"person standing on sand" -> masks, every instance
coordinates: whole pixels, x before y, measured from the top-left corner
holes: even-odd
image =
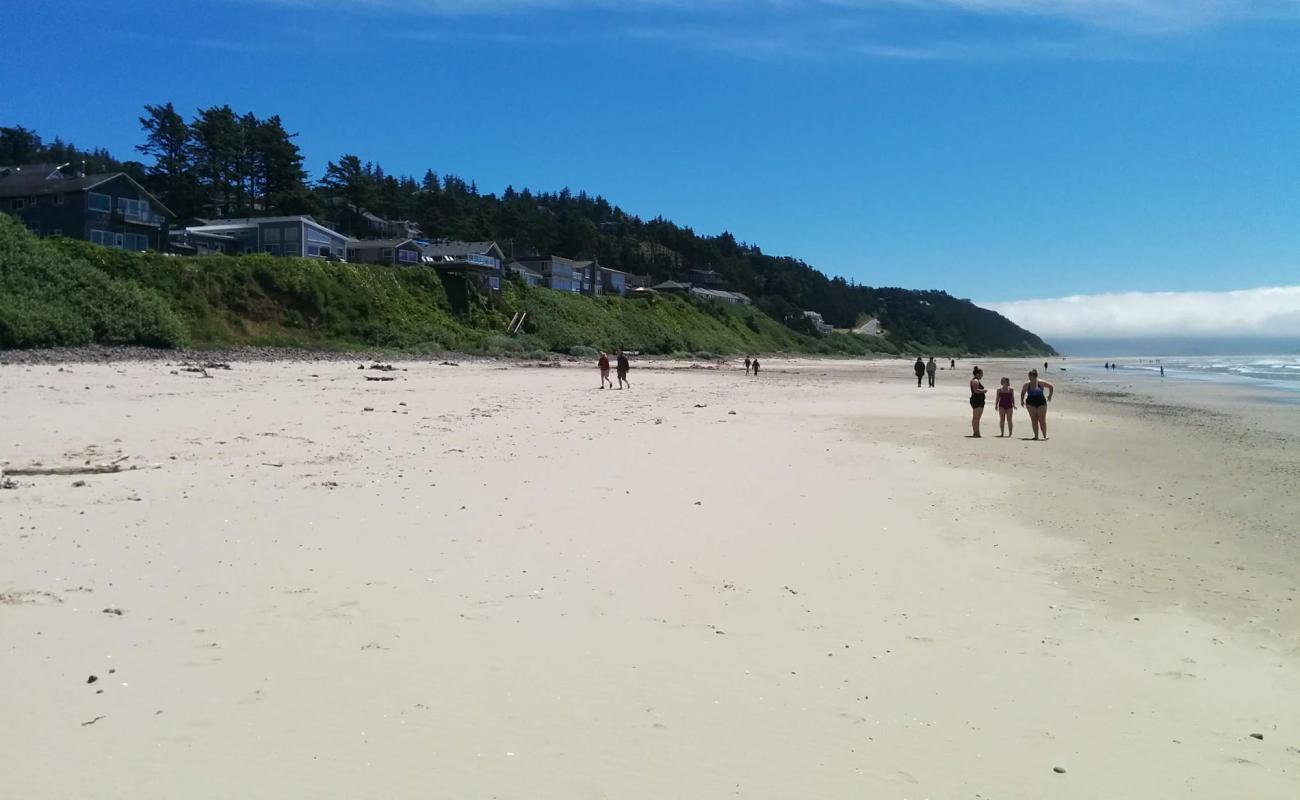
[[[613,384],[609,377],[610,365],[607,353],[601,351],[599,357],[598,364],[601,378],[600,389],[605,389],[607,383],[611,389]]]
[[[973,371],[973,376],[970,382],[971,397],[970,402],[972,410],[972,424],[973,438],[981,438],[979,426],[985,403],[986,390],[981,381],[983,372],[977,365]]]
[[[1047,432],[1046,417],[1047,405],[1054,393],[1054,387],[1051,383],[1040,381],[1037,370],[1030,370],[1028,374],[1028,381],[1022,386],[1021,395],[1021,403],[1029,413],[1034,434],[1033,439],[1038,441],[1040,432],[1043,440],[1047,440]]]
[[[955,369],[955,361],[954,359],[950,359],[950,369]]]
[[[747,375],[750,373],[751,365],[751,359],[748,357],[746,357],[744,363]]]
[[[1010,384],[1009,378],[1003,377],[996,395],[996,405],[999,415],[1000,438],[1013,435],[1013,413],[1016,406],[1014,392]]]
[[[926,372],[928,379],[928,384],[929,388],[935,388],[935,378],[937,370],[937,363],[932,355],[926,365]]]
[[[760,366],[758,358],[754,357],[752,364],[753,375],[756,376],[759,374],[759,370]]]
[[[630,364],[622,348],[619,348],[617,355],[617,375],[619,383],[619,389],[623,389],[625,382],[630,390],[630,383],[627,379],[628,372],[630,368]]]
[[[917,387],[921,388],[926,369],[925,364],[922,358],[919,355],[914,365],[914,371],[917,381]]]

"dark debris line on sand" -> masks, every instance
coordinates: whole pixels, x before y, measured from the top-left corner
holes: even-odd
[[[210,369],[229,369],[231,364],[257,362],[330,362],[380,364],[396,371],[387,361],[421,362],[440,365],[459,366],[455,361],[448,361],[449,356],[464,362],[496,362],[502,359],[446,353],[408,353],[389,351],[336,351],[291,347],[239,347],[209,350],[171,350],[132,346],[116,346],[89,345],[85,346],[24,350],[0,350],[0,365],[17,365],[21,366],[144,362],[180,365],[201,364]]]

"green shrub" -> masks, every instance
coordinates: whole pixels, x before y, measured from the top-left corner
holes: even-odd
[[[589,359],[597,359],[600,352],[593,348],[586,346],[577,345],[570,348],[568,352],[572,356],[576,358]]]

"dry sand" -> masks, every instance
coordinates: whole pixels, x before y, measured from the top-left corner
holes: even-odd
[[[390,374],[338,363],[237,364],[206,379],[159,363],[0,367],[1,456],[14,466],[112,461],[161,468],[91,476],[22,477],[0,496],[1,795],[18,798],[1292,798],[1300,796],[1300,614],[1297,596],[1298,443],[1294,410],[1211,393],[1213,411],[1182,408],[1183,389],[1155,383],[1091,389],[1060,375],[1049,443],[968,438],[965,370],[941,372],[939,389],[916,390],[908,362],[768,362],[758,380],[728,369],[634,368],[632,391],[598,391],[596,369],[406,363]],[[990,365],[986,383],[1023,374],[1023,364]]]

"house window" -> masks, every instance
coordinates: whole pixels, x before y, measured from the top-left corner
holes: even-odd
[[[281,229],[277,227],[268,227],[263,229],[263,240],[267,242],[279,242],[281,239]]]
[[[112,199],[109,195],[93,192],[89,192],[87,196],[87,206],[90,211],[110,212],[112,208]]]
[[[10,209],[16,211],[22,211],[26,206],[26,202],[25,198],[13,198],[10,202]]]
[[[319,255],[324,258],[328,258],[331,257],[331,248],[327,246],[319,246]]]
[[[123,234],[107,231],[91,230],[91,239],[92,243],[110,247],[123,247],[124,243]]]
[[[135,251],[144,251],[148,249],[148,237],[142,234],[132,234],[128,233],[123,235],[123,247],[128,250]]]
[[[387,262],[391,262],[393,258],[393,248],[383,248],[381,256],[382,260]]]
[[[138,200],[129,198],[117,198],[118,210],[126,217],[134,219],[143,219],[147,217],[149,209],[149,205],[147,201]]]
[[[399,260],[404,263],[417,263],[419,255],[416,251],[406,250],[397,251]]]

